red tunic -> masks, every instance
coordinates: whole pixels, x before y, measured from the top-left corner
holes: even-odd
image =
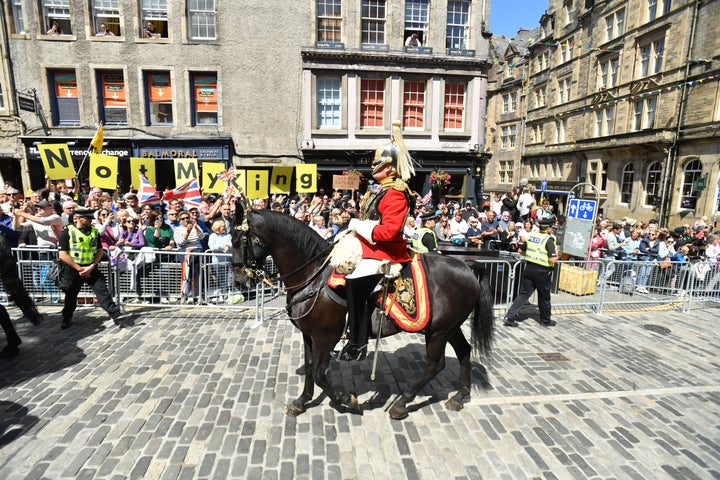
[[[411,260],[408,254],[407,245],[403,235],[403,230],[409,207],[407,199],[404,193],[391,187],[387,189],[377,206],[377,210],[380,215],[380,223],[372,230],[372,238],[375,244],[371,244],[365,239],[359,235],[363,250],[363,258],[368,258],[380,260],[389,260],[395,263],[407,262]]]

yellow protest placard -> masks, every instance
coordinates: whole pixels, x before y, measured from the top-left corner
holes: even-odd
[[[117,183],[118,156],[107,156],[100,154],[90,153],[90,174],[89,178],[90,184],[94,187],[98,187],[102,189],[115,190]]]
[[[75,171],[73,161],[67,144],[43,144],[38,147],[45,171],[50,180],[61,180],[75,177]]]
[[[223,194],[227,189],[227,183],[218,178],[218,174],[220,174],[226,170],[226,164],[219,162],[202,162],[202,168],[203,172],[201,186],[203,193],[218,193]]]
[[[317,164],[298,164],[296,167],[296,189],[298,193],[312,193],[317,191]]]
[[[130,157],[130,177],[132,181],[132,188],[137,191],[140,187],[140,174],[142,174],[148,181],[151,185],[156,185],[156,166],[154,158]]]
[[[180,159],[174,159],[175,181],[177,185],[181,185],[192,179],[196,179],[200,177],[197,158],[182,158]]]
[[[249,200],[260,198],[267,198],[269,186],[269,172],[265,170],[246,170],[246,195]]]
[[[270,186],[270,194],[281,194],[286,195],[290,193],[293,171],[293,167],[276,166],[278,167],[273,167],[272,172]]]

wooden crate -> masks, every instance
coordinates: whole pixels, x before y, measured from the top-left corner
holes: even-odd
[[[577,266],[562,264],[560,268],[558,287],[561,290],[576,295],[590,295],[594,294],[598,276],[598,271],[585,269]]]

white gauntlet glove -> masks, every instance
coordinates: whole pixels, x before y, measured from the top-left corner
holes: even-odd
[[[358,235],[362,237],[370,243],[374,245],[375,243],[372,238],[372,232],[375,227],[380,222],[369,220],[361,220],[353,218],[349,223],[348,229],[356,231]]]

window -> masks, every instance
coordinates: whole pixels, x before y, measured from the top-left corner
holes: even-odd
[[[424,46],[428,27],[429,0],[406,0],[405,7],[405,27],[404,38],[409,37],[412,33],[416,33],[420,42],[421,42]]]
[[[536,72],[540,72],[548,68],[549,66],[550,53],[546,51],[538,55],[536,62]]]
[[[501,143],[503,150],[510,150],[515,148],[516,144],[516,125],[505,127],[502,128]]]
[[[660,72],[662,68],[664,51],[664,39],[660,39],[640,46],[640,77],[644,77],[656,74]]]
[[[681,203],[680,207],[683,209],[695,210],[696,208],[698,193],[699,193],[696,189],[696,182],[702,175],[702,166],[700,160],[692,160],[685,164],[683,168],[683,177],[681,189]]]
[[[148,23],[151,23],[155,31],[162,37],[168,38],[167,0],[141,0],[141,15],[142,21],[140,37],[146,37],[145,29],[147,29]]]
[[[53,115],[53,124],[56,126],[76,126],[80,125],[79,99],[77,80],[75,71],[71,70],[56,70],[50,72],[50,82],[52,90],[51,94]]]
[[[633,130],[638,131],[644,129],[649,129],[654,127],[656,107],[657,105],[657,96],[647,97],[635,102],[634,107]]]
[[[645,206],[657,207],[659,203],[660,197],[661,184],[662,170],[660,162],[653,162],[648,168],[645,186]]]
[[[602,90],[608,88],[616,87],[618,80],[619,56],[613,57],[599,61],[599,66],[598,89]]]
[[[100,104],[100,118],[104,124],[127,125],[127,105],[126,86],[124,82],[124,76],[121,70],[115,71],[102,71],[98,72],[98,80]]]
[[[192,121],[193,125],[218,125],[219,121],[218,108],[217,79],[217,74],[213,72],[197,72],[190,75],[191,86],[193,93],[191,104],[192,108]]]
[[[621,36],[624,34],[625,20],[625,9],[621,9],[606,17],[605,18],[605,23],[606,29],[605,40],[608,41]]]
[[[443,122],[444,130],[464,130],[465,85],[461,83],[445,83]]]
[[[362,79],[361,84],[360,117],[360,128],[382,128],[384,124],[385,81],[381,79]]]
[[[631,200],[632,196],[633,187],[634,179],[634,166],[630,163],[623,168],[620,189],[620,203],[629,204]]]
[[[561,104],[569,102],[570,98],[571,78],[565,78],[558,81],[558,103]]]
[[[531,138],[531,143],[542,143],[544,140],[544,130],[543,125],[533,125],[530,130]]]
[[[611,135],[613,131],[614,110],[614,106],[612,107],[606,107],[596,111],[595,117],[596,115],[595,137]]]
[[[145,84],[147,96],[146,100],[147,104],[147,115],[146,120],[148,125],[167,125],[173,123],[173,107],[172,103],[173,97],[170,72],[145,72]]]
[[[563,13],[564,25],[569,25],[572,21],[572,16],[573,4],[572,0],[569,0],[564,3],[563,8]]]
[[[189,38],[195,40],[216,40],[216,21],[215,0],[188,0],[187,6],[188,10]]]
[[[558,177],[563,177],[564,171],[564,163],[560,160],[554,157],[551,161],[551,167],[555,176]]]
[[[470,0],[448,0],[447,13],[446,38],[446,48],[461,49],[465,49],[468,43],[469,25],[469,20]]]
[[[70,0],[42,0],[42,13],[45,24],[45,32],[49,35],[72,35],[72,31],[70,18]]]
[[[381,45],[386,43],[385,38],[386,6],[385,0],[362,0],[361,27],[362,43],[368,44]]]
[[[5,108],[5,90],[2,83],[0,83],[0,109],[4,110]]]
[[[546,87],[542,86],[544,87],[539,87],[534,91],[535,105],[536,108],[545,106],[546,104]]]
[[[574,37],[571,37],[566,40],[560,44],[560,50],[559,48],[560,56],[560,63],[564,63],[573,59],[573,51],[575,47],[574,41]]]
[[[316,82],[317,96],[316,94],[317,108],[317,124],[318,128],[341,128],[341,82],[340,78],[334,77],[318,77]]]
[[[12,33],[19,34],[25,33],[24,21],[22,9],[22,0],[11,0],[11,8],[10,12],[11,18],[11,28]]]
[[[602,162],[598,160],[593,160],[588,162],[588,178],[589,182],[595,186],[599,191],[605,191],[607,186],[607,173],[608,164]]]
[[[648,22],[654,20],[660,16],[667,14],[670,10],[672,1],[670,0],[648,0]]]
[[[341,35],[342,15],[342,0],[317,0],[317,40],[321,42],[340,42],[342,37]]]
[[[425,99],[426,83],[417,81],[404,81],[403,106],[403,126],[406,128],[415,128],[422,129],[424,126],[425,104]]]
[[[499,179],[500,183],[507,184],[513,184],[513,175],[514,161],[499,161]]]
[[[562,143],[566,142],[567,134],[567,119],[562,119],[555,122],[555,143]]]
[[[92,5],[92,11],[95,33],[100,33],[100,24],[105,24],[107,27],[107,31],[111,32],[114,36],[121,36],[121,30],[120,28],[121,22],[119,7],[119,0],[93,0]]]
[[[517,91],[512,93],[503,95],[503,113],[514,112],[517,110]]]

